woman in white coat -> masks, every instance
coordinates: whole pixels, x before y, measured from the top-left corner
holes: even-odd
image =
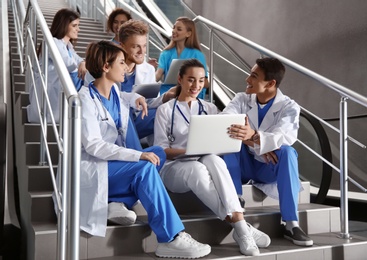
[[[79,90],[83,84],[84,76],[86,72],[85,62],[74,50],[73,45],[78,37],[80,18],[78,13],[69,9],[60,9],[55,15],[50,30],[56,45],[69,72],[76,89]],[[59,122],[59,100],[62,88],[58,73],[50,55],[48,58],[48,72],[47,91],[49,98],[53,115],[56,122]],[[39,122],[38,110],[36,102],[35,92],[37,92],[38,100],[41,100],[42,88],[40,74],[35,71],[35,85],[31,84],[30,86],[29,93],[30,104],[27,108],[28,118],[28,122]],[[38,50],[38,56],[40,56],[42,46],[40,46]],[[47,114],[47,119],[49,123],[51,119],[49,114]],[[40,62],[41,67],[42,69],[42,62]]]
[[[213,155],[206,155],[197,160],[174,160],[175,157],[185,153],[189,125],[191,115],[196,115],[217,114],[217,107],[213,104],[197,98],[205,83],[205,72],[204,67],[201,62],[195,59],[191,59],[184,62],[179,71],[178,80],[178,89],[177,98],[169,101],[158,107],[155,120],[154,139],[154,144],[162,147],[166,154],[168,160],[161,170],[160,173],[163,182],[169,191],[173,192],[182,193],[191,191],[220,218],[229,222],[233,225],[234,229],[233,236],[240,247],[241,254],[250,255],[258,255],[259,251],[258,246],[267,247],[270,243],[270,237],[253,227],[244,220],[243,209],[240,204],[233,182],[224,162],[219,156]]]
[[[167,193],[158,173],[165,160],[164,151],[159,147],[150,147],[143,150],[140,145],[136,131],[129,116],[130,105],[136,108],[142,107],[144,116],[147,110],[145,99],[137,94],[120,92],[115,82],[122,82],[127,68],[125,61],[126,54],[124,50],[110,41],[103,41],[96,43],[91,43],[88,47],[86,57],[88,70],[95,79],[88,87],[84,86],[79,92],[82,105],[82,151],[81,174],[81,217],[80,221],[81,229],[93,235],[100,236],[105,236],[107,219],[120,224],[134,224],[136,217],[135,213],[129,210],[139,198],[147,212],[149,225],[157,236],[158,244],[156,255],[162,257],[173,257],[196,258],[204,256],[210,253],[211,249],[209,245],[199,243],[183,231],[184,227]]]

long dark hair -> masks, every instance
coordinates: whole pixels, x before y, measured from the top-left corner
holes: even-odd
[[[185,61],[184,61],[179,70],[178,74],[180,78],[184,78],[183,77],[186,73],[188,69],[193,67],[202,68],[205,70],[204,66],[199,60],[195,59],[189,59]],[[180,84],[177,84],[176,95],[177,98],[180,94],[181,90],[182,89]]]
[[[80,17],[79,13],[70,9],[64,8],[65,9],[60,9],[55,15],[51,26],[50,31],[53,37],[60,39],[64,38],[65,36],[68,32],[69,24],[75,20],[80,18]],[[42,49],[42,45],[41,43],[37,52],[37,56],[39,57]],[[77,39],[70,39],[70,41],[73,45],[76,43]]]

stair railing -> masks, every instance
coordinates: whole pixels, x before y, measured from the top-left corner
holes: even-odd
[[[338,171],[340,175],[341,203],[341,238],[349,238],[348,211],[348,144],[347,111],[347,101],[351,100],[367,108],[367,98],[351,90],[304,67],[278,54],[255,43],[217,24],[212,21],[201,16],[196,16],[194,21],[203,23],[210,27],[210,45],[212,48],[213,44],[214,32],[217,31],[222,33],[235,39],[253,49],[257,51],[262,55],[276,58],[287,66],[304,75],[315,80],[325,87],[326,87],[336,92],[341,96],[340,103],[340,165]],[[210,48],[209,52],[210,68],[211,72],[214,68],[213,59],[214,49]],[[212,83],[212,73],[210,80]]]
[[[5,194],[7,178],[8,171],[7,158],[9,155],[9,150],[11,150],[7,148],[7,141],[10,136],[7,130],[11,129],[7,123],[8,119],[7,115],[9,114],[8,108],[9,96],[8,92],[10,88],[10,69],[8,65],[9,63],[9,49],[7,48],[9,45],[8,32],[8,28],[7,1],[2,0],[0,4],[0,12],[1,14],[0,21],[3,26],[0,29],[0,36],[3,39],[0,43],[0,112],[0,179],[0,242],[3,243],[4,220],[5,218],[5,207],[6,203],[5,198]]]
[[[19,55],[26,74],[26,84],[35,84],[34,76],[35,72],[41,76],[41,87],[42,95],[38,97],[35,90],[36,100],[40,121],[41,131],[40,152],[40,164],[48,164],[54,192],[56,204],[58,220],[58,232],[57,259],[79,259],[79,239],[80,235],[79,218],[80,190],[80,171],[81,149],[81,105],[78,94],[71,79],[60,53],[58,50],[44,17],[36,0],[30,0],[26,12],[22,11],[22,0],[12,0],[13,4],[17,9],[14,13],[22,26],[20,31],[17,35],[17,41],[24,44],[24,51],[18,49]],[[58,181],[55,180],[53,169],[53,164],[51,158],[47,140],[47,111],[51,111],[51,105],[47,94],[48,60],[50,55],[54,65],[59,75],[63,90],[62,105],[60,117],[60,135],[52,113],[49,113],[51,118],[51,124],[56,138],[59,154]],[[37,26],[41,30],[42,36],[42,70],[36,52],[37,41]]]

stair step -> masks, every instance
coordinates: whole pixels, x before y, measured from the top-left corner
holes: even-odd
[[[50,193],[53,189],[52,183],[51,179],[49,166],[28,166],[28,188],[29,192],[48,192]],[[57,166],[53,166],[53,170],[56,178],[57,169]]]
[[[108,225],[107,230],[106,237],[94,237],[82,232],[80,238],[80,255],[81,259],[90,259],[122,256],[127,257],[136,254],[153,253],[157,245],[156,237],[147,224],[147,220],[146,216],[139,216],[136,224],[127,227],[112,225]],[[203,214],[191,215],[182,215],[180,216],[185,226],[185,230],[201,243],[208,243],[218,250],[223,257],[231,257],[231,253],[225,251],[229,248],[232,248],[233,256],[241,256],[235,243],[232,237],[232,229],[230,225],[220,220],[212,214],[203,212]],[[339,222],[334,226],[329,224],[321,223],[316,223],[320,220],[325,219],[333,219],[330,216],[339,214],[339,209],[315,204],[300,205],[300,218],[303,229],[310,234],[311,238],[315,240],[315,246],[312,248],[330,245],[326,242],[330,239],[340,243],[344,240],[337,239],[337,235],[339,231]],[[311,252],[308,248],[299,247],[282,238],[282,234],[280,226],[280,216],[277,208],[270,207],[253,208],[248,210],[245,216],[247,221],[270,235],[272,239],[272,243],[268,249],[261,249],[262,254],[287,253],[289,248],[292,250],[307,250]],[[43,259],[53,259],[56,245],[56,222],[52,223],[46,223],[39,221],[33,223],[36,239],[37,247],[44,257]],[[37,199],[44,198],[42,193]],[[206,259],[214,259],[218,256],[214,256]],[[321,238],[327,236],[327,240]],[[323,259],[321,258],[310,258],[313,259]],[[49,245],[52,241],[53,246]],[[320,237],[320,241],[316,239]]]
[[[25,147],[27,156],[26,161],[26,165],[39,165],[40,151],[40,143],[38,142],[27,142],[26,144],[25,142]],[[58,157],[59,153],[58,152],[58,148],[56,143],[49,143],[48,145],[52,162],[53,165],[57,165],[58,161]]]

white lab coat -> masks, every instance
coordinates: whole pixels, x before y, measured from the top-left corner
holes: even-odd
[[[62,91],[62,86],[59,77],[58,73],[55,67],[52,59],[49,54],[48,63],[48,74],[47,91],[49,98],[53,114],[56,122],[59,122],[59,108],[60,110],[59,103],[60,95]],[[69,73],[77,71],[79,65],[83,60],[75,51],[71,43],[70,42],[66,44],[62,39],[53,38],[57,47],[66,66]],[[42,90],[41,78],[38,72],[34,73],[36,88],[32,83],[29,87],[29,97],[30,103],[27,108],[28,120],[30,122],[35,122],[39,123],[38,109],[37,109],[35,93],[36,91],[40,102]],[[50,122],[51,120],[50,116],[51,115],[47,114],[47,121]],[[40,65],[42,69],[42,58],[40,58]],[[67,47],[69,48],[71,55],[70,57]]]
[[[173,121],[173,128],[172,133],[176,139],[173,143],[169,141],[168,137],[171,133],[172,117],[172,112],[175,99],[171,99],[171,100],[165,103],[158,108],[155,119],[154,130],[154,145],[162,147],[163,149],[172,148],[179,149],[186,148],[189,128],[187,123],[181,114],[179,109],[175,108]],[[180,108],[183,113],[186,117],[189,122],[192,115],[197,115],[199,110],[199,102],[195,100],[191,102],[191,106],[189,107],[187,101],[177,101],[176,105],[177,104]],[[204,109],[208,115],[218,113],[218,108],[212,103],[202,100],[200,100],[203,105]],[[169,164],[169,159],[165,162]]]
[[[299,120],[300,108],[296,102],[283,94],[278,88],[277,93],[272,105],[266,114],[260,126],[258,126],[258,109],[255,94],[238,93],[233,99],[225,108],[222,113],[227,114],[247,114],[251,128],[258,131],[260,138],[260,145],[255,145],[255,147],[250,149],[256,154],[255,159],[263,162],[261,155],[268,152],[273,151],[279,148],[283,145],[292,145],[297,139],[299,124]]]
[[[252,129],[257,130],[260,136],[260,145],[255,144],[253,148],[249,147],[251,153],[255,154],[255,159],[262,162],[265,162],[261,155],[279,148],[283,145],[288,145],[290,146],[296,141],[299,127],[299,121],[300,107],[295,101],[286,96],[277,88],[277,93],[273,103],[264,118],[259,128],[258,123],[258,108],[255,94],[238,93],[225,108],[222,113],[227,114],[247,114],[250,125]],[[251,183],[255,186],[262,190],[266,194],[271,197],[277,199],[278,195],[276,183],[270,184]]]
[[[155,70],[153,66],[144,61],[142,64],[137,64],[135,70],[135,80],[134,85],[156,83],[155,74]],[[150,108],[155,108],[162,104],[163,95],[156,98],[148,99],[146,101],[149,109]],[[88,86],[90,82],[94,80],[93,76],[88,72],[87,73],[85,79],[85,85]],[[120,89],[120,83],[117,83],[119,87]]]
[[[82,133],[81,138],[82,142],[81,167],[80,224],[82,230],[96,236],[105,236],[107,222],[108,200],[108,160],[115,160],[138,162],[142,152],[135,150],[126,148],[116,144],[122,144],[126,137],[129,114],[129,106],[135,107],[135,100],[141,96],[133,93],[119,92],[116,83],[114,86],[117,93],[120,93],[121,109],[122,137],[119,135],[114,122],[111,116],[100,101],[96,95],[92,98],[88,87],[83,86],[79,93],[82,105]],[[107,116],[108,120],[101,120],[106,118]]]
[[[135,81],[134,85],[145,84],[152,83],[156,83],[155,72],[155,70],[153,66],[144,61],[142,64],[138,64],[137,63],[135,71],[136,69]],[[160,96],[156,98],[147,99],[148,108],[156,108],[162,104],[163,95]]]

